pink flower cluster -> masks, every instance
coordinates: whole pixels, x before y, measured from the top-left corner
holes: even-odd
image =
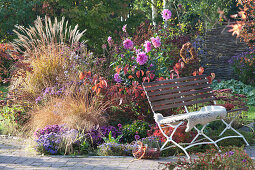
[[[145,51],[147,54],[150,50],[151,52],[151,45],[150,41],[145,41],[144,48],[145,46]]]
[[[129,39],[127,39],[123,41],[123,45],[125,49],[132,49],[133,47],[133,42]]]
[[[148,60],[148,56],[143,52],[139,52],[141,53],[138,53],[136,60],[139,65],[144,65]]]
[[[152,37],[151,38],[152,43],[155,48],[157,48],[161,46],[161,42],[159,37],[157,36],[156,38]]]
[[[127,24],[125,24],[122,28],[123,32],[127,32],[126,31]]]
[[[107,40],[110,47],[111,46],[112,46],[113,41],[111,36],[109,36]]]
[[[170,10],[166,9],[165,8],[162,12],[162,18],[167,21],[168,20],[170,19],[172,14]]]

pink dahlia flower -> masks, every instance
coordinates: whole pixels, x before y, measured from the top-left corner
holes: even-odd
[[[172,14],[170,10],[166,9],[165,8],[162,12],[162,18],[165,20],[169,20],[170,19]]]
[[[133,47],[133,42],[129,39],[127,39],[123,41],[123,45],[125,49],[132,49]]]
[[[145,41],[144,48],[145,46],[145,51],[147,54],[150,50],[151,52],[151,45],[150,41]]]
[[[157,48],[161,46],[160,38],[157,36],[156,38],[152,37],[151,38],[152,43],[155,48]]]
[[[125,24],[122,28],[123,32],[127,32],[126,31],[127,24]]]
[[[113,41],[111,36],[109,36],[107,40],[110,47],[112,45]]]
[[[137,56],[136,60],[139,65],[143,65],[148,61],[148,57],[144,52],[140,52]]]

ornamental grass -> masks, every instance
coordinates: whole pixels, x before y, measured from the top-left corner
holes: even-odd
[[[62,125],[62,124],[69,128],[74,129],[82,129],[86,130],[90,129],[96,125],[103,125],[106,121],[104,114],[110,103],[111,102],[102,102],[102,98],[97,95],[93,95],[88,91],[82,91],[79,93],[74,94],[73,92],[68,93],[68,92],[58,97],[52,97],[48,98],[45,102],[40,104],[33,108],[30,112],[31,118],[25,126],[24,131],[31,135],[36,129],[45,127],[48,125],[56,125],[54,124]]]

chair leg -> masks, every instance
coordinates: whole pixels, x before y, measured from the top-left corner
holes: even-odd
[[[202,135],[203,136],[207,139],[213,144],[215,145],[219,152],[221,152],[220,148],[219,147],[216,142],[206,135],[205,136],[204,131],[205,127],[209,124],[205,124],[207,125],[203,125],[202,129],[200,130],[196,127],[193,128],[197,130],[197,134],[194,138],[191,143],[194,143],[195,141],[198,137],[198,136]]]
[[[165,147],[168,142],[171,142],[178,147],[183,150],[183,151],[186,155],[189,160],[190,158],[190,156],[184,147],[183,147],[172,139],[172,138],[176,131],[178,127],[182,124],[184,123],[182,122],[181,122],[177,125],[176,125],[170,136],[167,136],[166,132],[165,134],[164,132],[159,123],[158,125],[161,132],[167,139],[167,140],[160,149],[161,151],[167,149],[169,148],[167,147],[166,149]]]
[[[235,133],[239,135],[240,136],[228,136],[229,139],[231,137],[241,137],[243,139],[247,146],[249,146],[249,144],[243,135],[233,128],[231,125],[236,117],[228,124],[225,120],[222,119],[222,121],[226,126],[226,127],[221,133],[219,136],[222,136],[226,130],[230,129],[235,132]],[[220,138],[222,139],[226,138],[228,137],[223,137],[224,138]]]

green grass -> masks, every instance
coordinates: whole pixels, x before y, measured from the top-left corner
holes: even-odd
[[[251,121],[255,121],[255,106],[249,106],[249,109],[247,113],[248,118],[247,119]]]

